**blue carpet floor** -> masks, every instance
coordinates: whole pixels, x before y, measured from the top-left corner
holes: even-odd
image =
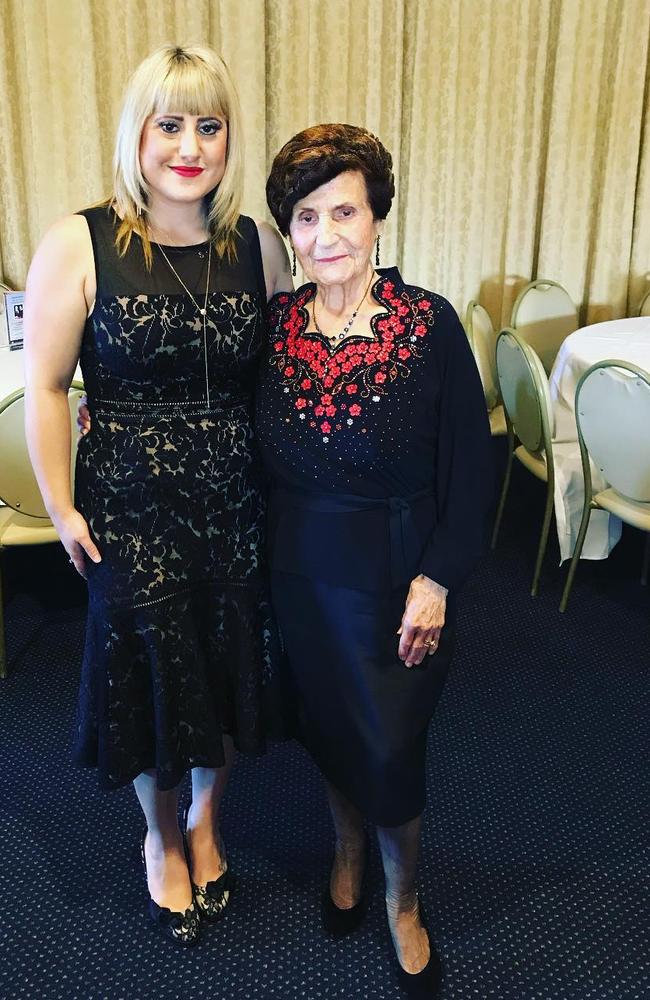
[[[606,563],[581,563],[568,613],[557,613],[563,577],[552,542],[545,564],[539,598],[530,599],[529,590],[542,499],[538,485],[517,469],[499,548],[485,558],[463,594],[456,661],[429,739],[429,784],[420,887],[446,970],[443,1000],[646,1000],[650,999],[649,829],[648,739],[650,728],[650,592],[638,585],[643,538],[630,530]],[[261,761],[239,760],[226,796],[223,830],[238,885],[226,920],[207,929],[197,950],[182,952],[154,934],[144,912],[146,893],[139,857],[140,814],[131,789],[109,794],[98,792],[94,773],[71,767],[69,749],[84,628],[84,593],[58,548],[5,554],[10,678],[0,683],[0,728],[2,781],[0,897],[0,996],[13,1000],[178,1000],[335,1000],[399,998],[382,902],[382,880],[376,845],[371,862],[372,904],[363,928],[342,943],[331,943],[320,933],[318,900],[327,876],[333,837],[319,780],[309,759],[293,743],[274,749]]]

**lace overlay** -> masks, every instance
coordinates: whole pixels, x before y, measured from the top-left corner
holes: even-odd
[[[77,457],[75,503],[87,520],[102,557],[100,564],[88,562],[89,610],[75,749],[77,761],[98,766],[103,784],[113,788],[131,780],[144,769],[156,769],[159,788],[173,788],[190,767],[224,765],[223,735],[230,734],[241,751],[261,753],[268,733],[281,734],[279,683],[280,644],[268,597],[264,562],[265,484],[252,433],[251,394],[263,341],[262,305],[245,262],[243,239],[238,273],[223,272],[224,285],[241,280],[242,290],[209,291],[205,338],[202,320],[189,296],[169,291],[101,296],[86,327],[81,359],[92,422],[91,432],[81,440]],[[133,260],[121,264],[110,258],[113,285],[119,284],[121,271],[133,282]],[[114,254],[107,235],[104,245],[95,231],[95,253]],[[160,269],[155,260],[151,282],[161,282]]]

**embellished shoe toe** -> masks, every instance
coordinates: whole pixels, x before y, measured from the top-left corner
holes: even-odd
[[[200,919],[198,906],[194,903],[182,913],[158,906],[150,897],[148,910],[151,919],[157,924],[164,934],[180,946],[191,947],[197,945],[200,935]]]
[[[185,851],[195,903],[202,919],[211,923],[216,922],[222,918],[229,903],[234,886],[234,879],[228,868],[218,878],[203,885],[196,884],[191,877],[192,866],[187,833],[187,827],[190,803],[184,807],[181,827]]]
[[[197,908],[202,918],[209,922],[216,922],[222,917],[229,902],[232,889],[232,877],[227,870],[217,879],[202,886],[191,882]]]
[[[151,919],[162,932],[177,945],[183,947],[192,947],[198,943],[200,935],[200,923],[199,910],[194,899],[191,905],[183,912],[175,911],[159,906],[149,895],[148,912]],[[145,841],[147,833],[146,826],[143,831],[141,842],[141,856],[146,882],[147,876],[147,869],[145,851]]]

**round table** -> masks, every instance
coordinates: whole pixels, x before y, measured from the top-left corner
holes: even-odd
[[[581,328],[568,336],[561,345],[549,379],[550,391],[554,414],[553,453],[555,468],[555,510],[561,561],[572,557],[584,503],[584,486],[575,415],[575,393],[580,378],[592,364],[607,359],[616,359],[630,362],[650,372],[650,317],[635,317],[604,322]],[[620,537],[622,525],[619,519],[597,510],[592,514],[581,558],[605,559]],[[592,463],[593,486],[595,490],[604,489],[607,484]]]

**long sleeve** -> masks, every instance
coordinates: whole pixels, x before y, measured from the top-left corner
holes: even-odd
[[[439,432],[436,461],[436,485],[438,520],[421,559],[420,572],[452,592],[460,587],[470,573],[486,546],[489,517],[492,506],[494,486],[494,466],[489,425],[483,391],[477,368],[466,337],[455,311],[448,304],[444,318],[441,314],[437,321],[443,328],[438,332],[442,383],[439,410]]]

